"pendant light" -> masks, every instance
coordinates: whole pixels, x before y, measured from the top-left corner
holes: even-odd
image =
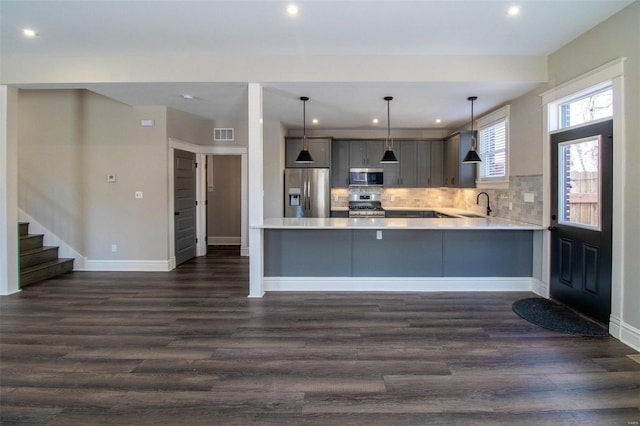
[[[390,136],[390,116],[389,109],[390,109],[389,105],[391,100],[393,100],[394,97],[388,96],[383,99],[387,102],[387,124],[388,132],[385,144],[385,152],[380,162],[383,163],[397,163],[398,160],[392,149],[393,147],[393,141]]]
[[[462,163],[480,163],[481,160],[477,152],[477,144],[476,135],[473,130],[474,126],[474,120],[473,109],[474,101],[478,99],[475,95],[467,98],[467,100],[471,102],[471,128],[472,132],[471,137],[471,145],[470,149],[465,156]]]
[[[299,98],[303,103],[303,146],[301,151],[296,159],[296,163],[301,164],[309,164],[314,162],[314,161],[308,150],[308,144],[306,134],[306,103],[309,99],[308,97],[304,96]]]

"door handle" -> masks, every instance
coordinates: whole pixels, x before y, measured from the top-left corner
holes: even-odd
[[[179,216],[180,214],[180,212],[175,211],[174,214],[174,216]]]
[[[550,225],[547,229],[552,232],[556,231],[558,229],[557,227],[552,225],[551,227]]]

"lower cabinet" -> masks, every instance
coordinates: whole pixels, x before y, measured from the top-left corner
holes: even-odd
[[[385,217],[388,218],[423,218],[423,212],[421,211],[414,211],[394,210],[386,210],[385,213]]]

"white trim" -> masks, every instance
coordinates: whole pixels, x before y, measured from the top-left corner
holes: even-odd
[[[454,292],[465,291],[532,291],[534,278],[526,277],[448,277],[444,278],[436,277],[430,278],[414,277],[264,277],[264,291],[347,291],[351,292],[364,291],[407,292],[443,292],[450,291]]]
[[[479,188],[494,189],[507,189],[509,184],[510,174],[511,153],[510,146],[510,105],[506,105],[485,115],[477,120],[477,142],[478,144],[477,149],[479,154],[483,153],[481,149],[480,133],[483,127],[491,126],[499,122],[504,121],[505,127],[505,173],[503,177],[496,177],[482,178],[480,175],[480,170],[482,163],[476,165],[478,177],[476,183]]]
[[[639,329],[621,321],[618,317],[611,315],[609,326],[609,333],[616,338],[636,351],[640,352],[640,329]]]
[[[174,148],[195,153],[199,158],[199,164],[204,164],[201,156],[214,155],[240,155],[241,161],[241,256],[248,256],[249,249],[248,240],[248,199],[249,195],[248,182],[248,148],[244,146],[219,146],[199,145],[168,137],[168,144],[170,153],[169,158],[169,222],[170,255],[175,257],[173,202],[174,181],[173,174],[173,156]],[[199,167],[197,179],[201,186],[197,193],[198,207],[197,211],[198,223],[197,235],[198,241],[197,252],[198,256],[206,254],[206,243],[207,239],[206,230],[206,206],[204,200],[206,200],[206,171],[204,167]]]
[[[549,144],[551,129],[550,106],[556,102],[566,98],[571,95],[611,80],[613,91],[614,113],[613,120],[614,147],[613,152],[613,218],[612,253],[612,286],[610,328],[618,328],[613,319],[624,318],[623,306],[624,296],[624,236],[625,228],[624,217],[625,149],[626,143],[625,134],[624,83],[624,63],[627,58],[619,58],[540,94],[543,104],[543,213],[543,227],[548,227],[550,222],[551,186],[550,175],[550,148]],[[543,281],[550,289],[550,233],[545,232],[543,238]],[[633,327],[620,325],[620,333],[610,333],[624,343],[632,345],[635,340]]]
[[[627,57],[620,57],[575,78],[554,87],[540,94],[544,107],[548,104],[563,100],[573,94],[579,93],[584,90],[592,87],[596,87],[606,81],[612,80],[624,74],[624,63]]]
[[[88,271],[129,271],[152,272],[166,272],[172,270],[172,262],[168,260],[86,260],[85,265],[83,269],[75,269],[73,270]],[[175,257],[173,262],[175,265]]]
[[[207,240],[207,245],[241,245],[241,237],[231,236],[209,236]]]
[[[196,162],[197,166],[196,175],[196,198],[198,201],[198,207],[196,210],[196,233],[197,237],[196,250],[196,256],[203,256],[207,254],[207,239],[200,236],[206,235],[207,213],[206,198],[207,200],[206,175],[206,170],[207,156],[204,154],[196,154]]]
[[[263,156],[264,143],[263,126],[263,86],[259,83],[249,83],[247,96],[248,110],[248,145],[250,150],[248,173],[248,185],[250,189],[248,201],[249,205],[249,225],[259,225],[263,223],[264,209],[263,199],[264,195]],[[250,228],[249,233],[249,297],[261,297],[264,293],[264,251],[263,247],[264,235],[263,229]]]
[[[550,291],[548,284],[534,278],[532,278],[532,286],[531,291],[536,294],[547,299],[551,298],[550,297]]]
[[[17,89],[0,84],[0,295],[7,295],[19,292],[19,266],[17,214],[18,196],[18,144],[17,140],[18,124],[18,94]]]

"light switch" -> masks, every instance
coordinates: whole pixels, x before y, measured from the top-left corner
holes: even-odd
[[[143,191],[136,191],[135,194],[135,198],[138,199],[142,199],[143,197]]]

